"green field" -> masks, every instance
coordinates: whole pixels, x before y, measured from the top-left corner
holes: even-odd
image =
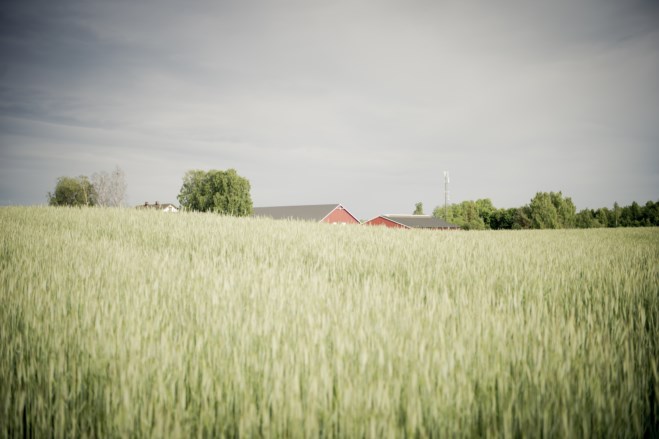
[[[431,232],[224,217],[211,214],[176,214],[116,209],[0,208],[0,437],[46,436],[147,437],[451,437],[456,436],[631,437],[658,434],[659,406],[659,228],[543,231]]]

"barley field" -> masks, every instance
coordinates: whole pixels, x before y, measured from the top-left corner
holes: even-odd
[[[0,437],[492,437],[637,437],[659,435],[659,230],[655,228],[540,231],[431,232],[224,217],[207,214],[101,209],[0,207]]]

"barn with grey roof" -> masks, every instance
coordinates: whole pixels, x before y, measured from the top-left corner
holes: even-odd
[[[381,215],[370,220],[364,223],[366,225],[379,225],[392,228],[415,229],[448,230],[458,230],[461,228],[454,224],[449,223],[441,219],[428,215],[399,215],[390,214],[386,215]]]
[[[359,224],[357,218],[353,215],[344,207],[340,204],[324,204],[320,205],[275,206],[271,207],[257,207],[253,208],[253,217],[267,217],[277,219],[299,220],[335,224]]]

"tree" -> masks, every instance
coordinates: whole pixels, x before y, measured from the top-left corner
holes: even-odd
[[[543,192],[538,192],[532,200],[529,206],[531,211],[530,218],[532,223],[532,227],[536,229],[555,229],[560,228],[558,213],[552,201],[552,198],[549,193]]]
[[[520,229],[528,229],[532,228],[533,223],[531,217],[531,208],[528,206],[523,206],[523,207],[516,209],[512,228],[517,230]]]
[[[479,210],[475,201],[463,201],[462,203],[449,205],[445,215],[445,208],[438,206],[433,212],[433,216],[457,225],[466,230],[480,230],[485,229],[485,224],[479,214]]]
[[[501,208],[502,209],[497,209],[491,214],[490,219],[490,229],[512,229],[514,224],[515,216],[518,208],[511,208],[507,209]]]
[[[98,173],[94,173],[91,180],[97,196],[97,204],[101,206],[118,207],[125,204],[126,194],[126,188],[125,175],[122,169],[117,166],[110,174],[104,171]]]
[[[413,213],[413,215],[424,215],[423,208],[423,203],[421,202],[419,202],[415,204],[415,209]]]
[[[462,204],[462,227],[466,230],[481,230],[485,229],[485,224],[483,220],[480,216],[478,207],[475,201],[465,201],[460,204]]]
[[[87,176],[71,177],[63,177],[58,178],[54,193],[48,193],[48,197],[49,205],[54,206],[92,206],[96,204],[96,194],[93,186]]]
[[[251,188],[248,180],[238,175],[234,168],[226,171],[216,170],[205,171],[201,170],[190,170],[183,176],[183,184],[177,198],[184,209],[195,211],[208,211],[237,216],[247,216],[252,214],[252,202],[250,192]]]
[[[444,207],[442,206],[436,206],[432,213],[432,216],[442,219],[448,222],[450,222],[448,219],[450,215],[446,215],[446,211]]]
[[[183,176],[183,184],[177,198],[184,209],[195,211],[205,211],[206,201],[203,192],[202,194],[206,172],[201,170],[190,170]]]
[[[641,209],[639,205],[635,200],[629,207],[631,220],[632,222],[632,226],[636,227],[641,225],[642,218],[642,214]]]
[[[562,228],[574,228],[576,223],[576,208],[570,197],[563,197],[562,192],[550,192],[550,197],[558,215],[559,227]]]
[[[659,226],[659,202],[656,203],[649,200],[645,205],[643,209],[644,216],[646,221],[649,225],[655,226]]]
[[[612,215],[608,208],[601,208],[596,211],[595,217],[596,223],[593,227],[609,227],[612,223],[610,219]]]
[[[592,210],[588,209],[583,209],[577,213],[576,217],[576,221],[575,225],[579,228],[589,228],[593,227],[594,221],[594,215]]]
[[[484,228],[488,229],[492,228],[491,225],[492,216],[496,210],[489,198],[479,199],[475,201],[479,216],[482,220],[484,224]]]
[[[561,192],[538,192],[531,201],[530,206],[530,218],[532,222],[532,227],[539,229],[547,229],[570,228],[575,227],[576,223],[576,209],[570,197],[564,198]]]

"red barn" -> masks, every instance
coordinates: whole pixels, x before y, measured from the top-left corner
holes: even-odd
[[[340,204],[327,204],[323,205],[280,206],[272,207],[257,207],[253,209],[253,217],[269,217],[275,219],[285,219],[300,220],[336,224],[359,224],[358,219]]]
[[[381,225],[391,228],[414,229],[449,230],[458,230],[461,228],[454,224],[449,223],[441,219],[427,215],[381,215],[370,220],[364,223],[366,225]]]

